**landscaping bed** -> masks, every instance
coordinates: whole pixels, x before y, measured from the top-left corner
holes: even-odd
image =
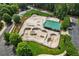
[[[24,16],[24,17],[21,18],[20,23],[16,24],[15,25],[12,31],[13,32],[19,32],[21,27],[22,27],[22,26],[24,22],[24,21],[28,18]]]

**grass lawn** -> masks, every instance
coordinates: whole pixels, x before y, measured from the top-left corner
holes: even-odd
[[[50,54],[55,55],[63,53],[65,49],[64,44],[64,39],[61,39],[59,45],[59,47],[57,48],[49,48],[45,46],[44,46],[41,44],[35,42],[29,41],[26,42],[28,46],[32,51],[33,55],[46,54]]]
[[[71,41],[71,38],[69,36],[65,35],[66,36],[61,35],[59,46],[56,48],[48,48],[48,47],[38,43],[31,41],[26,41],[27,46],[31,49],[32,53],[34,56],[37,55],[42,54],[46,54],[57,55],[62,53],[66,50],[67,51],[66,55],[71,56],[79,56],[79,54],[75,47],[74,46]]]
[[[42,16],[54,16],[46,13],[41,12],[37,10],[32,10],[27,12],[23,15],[29,17],[33,15],[34,14],[36,14]]]

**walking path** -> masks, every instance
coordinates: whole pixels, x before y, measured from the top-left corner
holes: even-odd
[[[47,13],[51,15],[54,13],[51,12],[47,12],[49,11],[43,10],[41,8],[41,10],[37,8],[29,6],[27,7],[31,10],[38,10],[44,13]]]
[[[7,27],[4,21],[1,21],[4,25],[3,29],[0,31],[0,36],[1,36]]]
[[[4,23],[4,27],[2,31],[0,33],[0,56],[9,56],[14,55],[12,51],[13,46],[12,45],[8,46],[5,45],[4,34],[4,32],[9,32],[12,26],[11,24],[8,28],[5,24],[5,21]]]
[[[73,25],[72,23],[72,30],[69,30],[69,32],[72,38],[72,41],[76,48],[79,50],[79,25],[77,23],[78,19],[74,17],[71,17],[72,22],[76,25]]]

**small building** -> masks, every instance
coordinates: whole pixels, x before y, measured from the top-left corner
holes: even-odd
[[[51,20],[46,20],[43,25],[44,28],[51,29],[56,31],[60,31],[61,24],[58,22]]]

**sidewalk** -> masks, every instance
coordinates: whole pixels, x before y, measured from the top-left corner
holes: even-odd
[[[1,21],[4,25],[3,29],[0,31],[0,36],[3,34],[7,27],[4,21]]]

